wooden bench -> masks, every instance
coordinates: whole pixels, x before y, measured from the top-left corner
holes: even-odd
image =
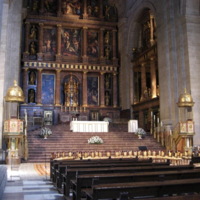
[[[107,199],[110,198],[114,199],[119,198],[121,193],[127,193],[129,198],[134,199],[134,198],[143,197],[160,197],[166,195],[170,196],[175,194],[192,193],[199,193],[200,191],[200,178],[195,178],[194,179],[190,179],[170,180],[160,181],[138,182],[134,182],[118,183],[100,184],[95,186],[94,185],[92,189],[87,189],[81,190],[85,193],[87,200]]]
[[[86,168],[72,169],[68,169],[66,173],[63,177],[64,179],[64,184],[63,182],[64,188],[63,187],[64,196],[67,197],[68,197],[70,193],[70,181],[74,179],[76,179],[76,175],[89,174],[102,174],[121,173],[126,173],[124,172],[131,173],[139,172],[152,171],[164,171],[169,170],[167,171],[178,170],[191,169],[195,168],[191,165],[173,166],[164,165],[160,166],[158,165],[154,165],[156,166],[143,166],[125,167],[118,167],[100,168],[90,168],[84,169]]]
[[[141,172],[133,173],[123,173],[117,174],[119,173],[107,174],[94,174],[78,175],[75,180],[71,180],[72,186],[72,190],[74,199],[79,200],[81,199],[81,189],[86,188],[91,188],[94,181],[95,179],[95,184],[112,183],[116,183],[121,182],[119,183],[128,182],[132,182],[151,181],[155,181],[170,180],[174,179],[174,180],[178,179],[195,178],[200,178],[200,169],[189,169],[185,170],[165,171]]]
[[[112,167],[139,166],[147,166],[152,165],[150,166],[159,165],[169,165],[169,161],[161,163],[152,163],[152,160],[150,159],[143,160],[133,159],[125,160],[117,159],[105,160],[105,163],[103,159],[99,160],[95,160],[97,161],[91,160],[86,163],[85,162],[81,163],[80,161],[76,163],[66,163],[58,164],[57,169],[54,170],[53,180],[52,180],[59,192],[62,192],[62,184],[64,180],[63,175],[64,174],[66,173],[67,169],[71,169],[74,168],[78,169],[79,168],[103,168]]]

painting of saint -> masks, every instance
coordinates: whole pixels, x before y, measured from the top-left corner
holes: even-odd
[[[54,28],[50,29],[44,29],[43,45],[43,53],[47,53],[56,54],[56,29]]]
[[[57,1],[55,0],[44,0],[44,11],[48,13],[55,13],[56,15],[57,5]]]
[[[99,103],[99,93],[98,88],[99,86],[98,77],[87,77],[87,94],[88,100],[87,98],[88,104],[89,105],[93,105],[97,106]]]
[[[95,57],[96,59],[99,55],[99,45],[98,32],[96,31],[88,31],[87,35],[88,43],[87,48],[88,46],[87,51],[88,56]]]
[[[62,36],[61,41],[62,41],[61,45],[62,51],[62,55],[69,56],[80,56],[81,54],[81,30],[77,29],[69,29],[63,28],[61,32]]]
[[[42,74],[42,104],[54,104],[54,86],[55,78],[54,74]]]
[[[80,0],[63,0],[62,3],[62,11],[64,15],[69,15],[67,14],[76,15],[81,15],[81,7],[82,5]]]

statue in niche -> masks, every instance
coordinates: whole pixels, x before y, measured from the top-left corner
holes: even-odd
[[[89,6],[87,8],[87,13],[90,17],[92,14],[92,8],[93,7]]]
[[[105,80],[105,87],[106,89],[110,89],[110,75],[108,75],[110,74],[106,75]]]
[[[30,55],[36,55],[36,46],[34,42],[31,42],[30,47]]]
[[[35,25],[33,25],[30,32],[29,38],[35,40],[36,38],[36,33],[37,31]]]
[[[108,61],[110,58],[110,48],[108,47],[106,47],[105,52],[105,56]]]
[[[30,89],[28,93],[28,102],[31,103],[35,103],[35,93],[34,89]]]
[[[36,80],[36,76],[34,71],[31,71],[29,74],[29,84],[31,85],[35,85]]]
[[[107,46],[110,42],[110,34],[108,30],[105,35],[104,41]]]
[[[93,12],[95,17],[98,17],[99,15],[99,7],[97,6],[94,7],[94,12]]]
[[[32,10],[35,11],[33,12],[38,11],[38,0],[35,0],[33,3]]]
[[[106,92],[105,99],[105,105],[108,106],[109,106],[110,102],[110,97],[109,92]]]

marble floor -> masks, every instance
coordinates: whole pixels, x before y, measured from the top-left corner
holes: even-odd
[[[33,163],[24,163],[15,166],[11,166],[7,165],[7,173],[8,179],[6,187],[3,195],[2,200],[64,200],[63,194],[59,194],[49,179],[49,175],[45,173],[45,175],[41,175],[35,170],[34,165]]]

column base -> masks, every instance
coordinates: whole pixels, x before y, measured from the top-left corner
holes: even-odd
[[[83,55],[82,60],[84,63],[88,63],[88,56],[84,56]]]
[[[56,61],[61,61],[62,57],[60,54],[57,54],[56,57]]]
[[[37,59],[38,61],[42,61],[43,59],[43,53],[37,53]]]
[[[24,52],[23,55],[23,59],[24,61],[29,60],[29,52]]]

